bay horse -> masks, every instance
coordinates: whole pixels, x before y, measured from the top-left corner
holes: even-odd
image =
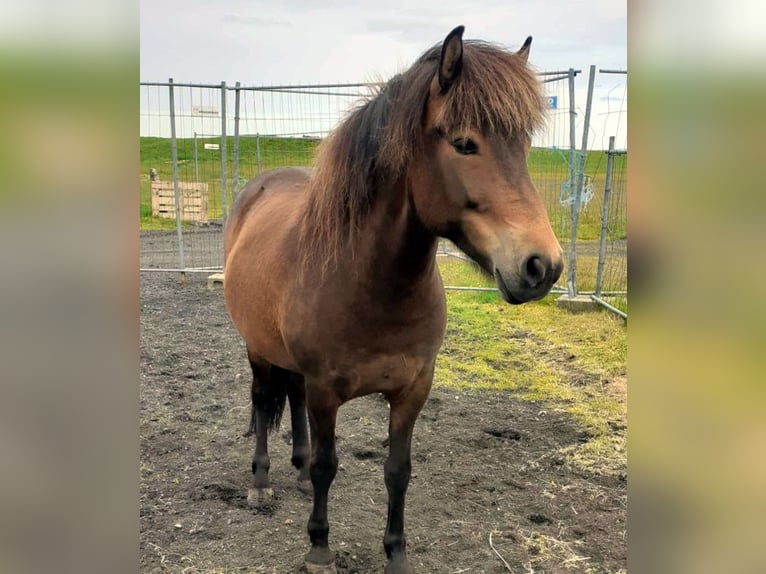
[[[446,329],[446,297],[436,261],[438,237],[450,239],[495,279],[501,298],[514,305],[543,298],[562,273],[562,253],[526,164],[533,132],[544,120],[545,104],[537,77],[527,65],[531,36],[516,53],[479,41],[463,41],[461,25],[349,115],[318,147],[314,169],[288,168],[265,172],[249,182],[236,199],[225,229],[225,300],[231,319],[244,340],[253,375],[251,430],[256,436],[248,503],[257,507],[270,503],[268,433],[277,427],[287,399],[292,419],[292,463],[298,470],[298,487],[314,495],[307,528],[311,545],[304,561],[309,572],[334,572],[334,554],[328,546],[327,494],[338,467],[335,440],[336,415],[340,406],[351,399],[380,392],[390,404],[389,454],[384,464],[384,479],[388,494],[388,514],[384,537],[388,574],[410,573],[404,530],[405,497],[411,473],[410,451],[413,427],[432,385],[435,361]]]

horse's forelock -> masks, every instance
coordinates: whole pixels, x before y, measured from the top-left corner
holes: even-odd
[[[311,181],[309,202],[304,221],[301,240],[305,260],[316,257],[321,260],[323,268],[336,261],[344,247],[355,242],[378,191],[403,176],[419,145],[424,113],[431,83],[439,62],[440,44],[425,52],[409,70],[394,77],[353,111],[320,146],[314,161],[315,171]],[[461,74],[445,94],[437,122],[445,131],[455,133],[469,129],[490,131],[504,138],[520,132],[530,134],[544,122],[545,107],[539,81],[521,58],[492,44],[476,41],[465,41]]]

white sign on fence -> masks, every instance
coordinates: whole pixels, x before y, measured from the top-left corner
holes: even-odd
[[[214,143],[205,143],[204,145],[204,149],[209,150],[219,150],[220,148],[220,144]]]
[[[197,106],[193,106],[191,112],[192,116],[220,117],[219,110],[215,108],[209,108]]]

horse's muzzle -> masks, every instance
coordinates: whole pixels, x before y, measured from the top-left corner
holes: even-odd
[[[559,257],[555,262],[543,256],[532,255],[523,262],[518,272],[512,273],[503,273],[499,268],[495,267],[494,272],[494,277],[502,298],[507,302],[516,305],[540,299],[547,295],[563,271],[563,260]]]

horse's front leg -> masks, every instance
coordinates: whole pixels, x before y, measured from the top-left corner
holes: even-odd
[[[313,389],[307,380],[306,395],[310,428],[312,453],[310,465],[310,476],[313,489],[313,507],[308,523],[308,531],[311,542],[311,548],[305,558],[306,568],[310,574],[328,574],[337,572],[334,564],[335,556],[328,546],[329,525],[327,514],[328,492],[337,471],[338,462],[335,443],[336,416],[340,402],[329,394],[322,393],[323,389]]]
[[[414,386],[389,398],[390,407],[389,441],[389,455],[384,466],[384,476],[389,498],[387,523],[384,538],[384,546],[388,559],[385,574],[408,574],[413,572],[406,555],[406,538],[404,532],[404,515],[405,499],[411,472],[411,442],[414,425],[421,409],[427,398],[431,386],[433,374],[432,370],[425,375],[421,376]]]

